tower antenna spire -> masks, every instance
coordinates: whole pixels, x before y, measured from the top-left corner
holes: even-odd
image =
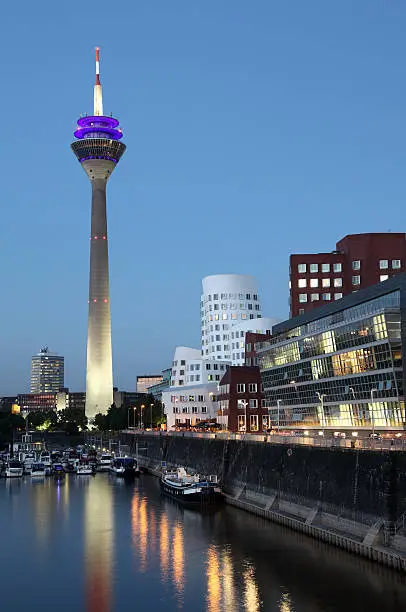
[[[100,80],[100,65],[99,61],[100,53],[100,48],[96,47],[95,51],[96,55],[96,79],[94,87],[94,116],[103,116],[102,88]]]

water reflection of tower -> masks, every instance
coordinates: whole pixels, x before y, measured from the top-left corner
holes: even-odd
[[[85,549],[84,554],[87,591],[87,612],[110,612],[112,600],[112,588],[113,538],[113,514],[112,491],[107,480],[101,478],[89,481],[85,496]]]
[[[48,478],[47,481],[33,484],[31,488],[33,500],[35,528],[37,539],[40,546],[45,548],[49,540],[53,528],[60,529],[61,524],[65,522],[68,518],[69,508],[69,479],[62,485],[56,484]]]

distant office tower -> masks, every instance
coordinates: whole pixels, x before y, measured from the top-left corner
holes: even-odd
[[[31,372],[30,393],[38,394],[39,393],[56,393],[64,387],[64,357],[50,352],[47,346],[36,355],[31,358]]]
[[[91,227],[90,244],[90,268],[86,390],[86,416],[91,419],[98,413],[106,412],[113,401],[112,353],[110,305],[107,226],[106,199],[106,184],[126,148],[120,141],[122,135],[118,120],[103,115],[102,94],[99,73],[99,49],[96,49],[96,82],[94,88],[94,111],[92,116],[81,117],[78,121],[78,127],[74,133],[76,140],[71,147],[86,173],[92,185]]]
[[[402,272],[406,271],[406,235],[402,233],[389,233],[372,233],[348,235],[338,242],[334,251],[328,253],[294,254],[290,256],[290,312],[292,317],[302,314],[324,304],[340,299],[344,296],[363,288],[376,284]]]
[[[155,385],[162,382],[163,378],[162,374],[150,375],[145,375],[137,376],[136,389],[137,393],[147,393],[148,387]]]
[[[201,299],[201,320],[202,342],[201,355],[207,358],[213,359],[232,360],[232,346],[231,329],[240,323],[261,318],[261,305],[259,300],[256,280],[252,276],[232,274],[222,274],[205,277],[202,282],[203,288]],[[242,349],[241,363],[245,362]],[[251,327],[256,330],[256,324]]]

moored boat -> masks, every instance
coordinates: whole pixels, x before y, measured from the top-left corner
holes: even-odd
[[[128,477],[135,477],[135,462],[134,458],[130,457],[116,457],[113,461],[109,470],[117,476]]]
[[[188,474],[183,467],[179,467],[176,471],[162,473],[160,484],[162,492],[185,504],[194,505],[212,505],[222,501],[222,496],[221,489],[218,483],[217,476],[213,475],[208,477],[202,476],[197,474],[193,475]]]
[[[102,453],[98,461],[98,470],[101,471],[109,471],[111,467],[113,460],[113,456],[107,453]]]
[[[44,478],[46,474],[46,468],[44,464],[39,462],[36,462],[32,464],[31,469],[31,477],[32,479],[39,478]]]
[[[77,466],[76,474],[79,475],[93,475],[95,472],[93,468],[90,464],[84,464],[82,463]]]
[[[12,459],[7,463],[5,471],[5,477],[8,478],[19,478],[23,476],[23,464],[18,460],[14,460]]]

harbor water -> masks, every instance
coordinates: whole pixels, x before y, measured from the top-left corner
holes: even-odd
[[[321,612],[356,610],[393,612],[406,609],[406,580],[401,575],[228,506],[203,512],[183,508],[169,498],[161,497],[158,479],[145,474],[130,484],[111,475],[79,476],[71,474],[60,484],[49,478],[33,483],[29,477],[0,481],[1,543],[0,547],[1,583],[1,610],[12,612],[39,610],[43,612],[131,612],[181,611],[234,612],[240,611]]]

